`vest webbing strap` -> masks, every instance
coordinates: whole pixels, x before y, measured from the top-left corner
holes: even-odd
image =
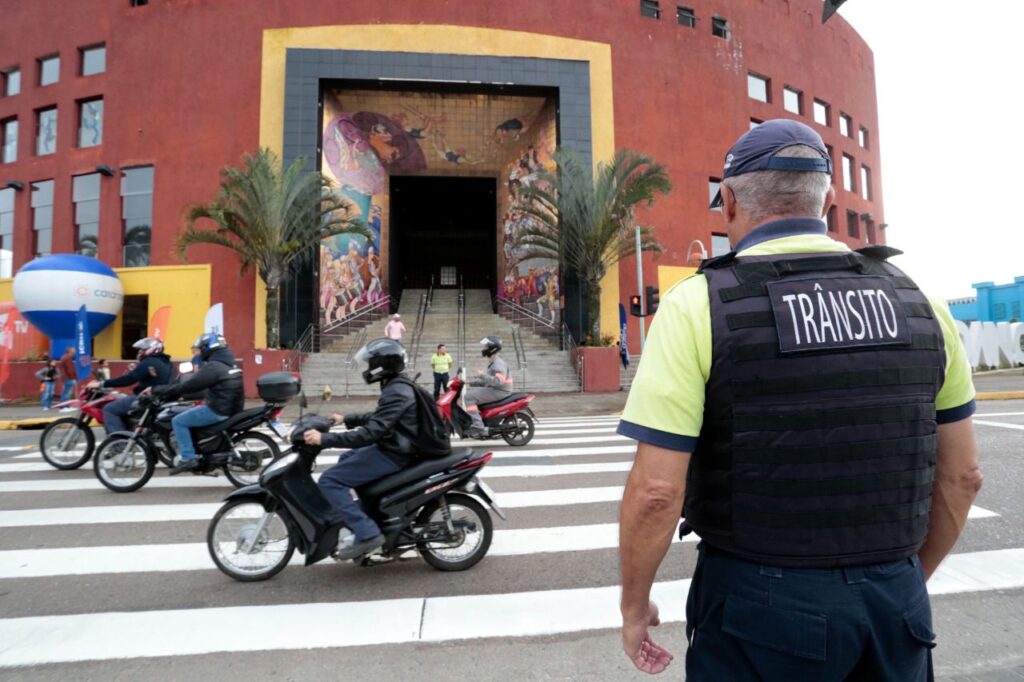
[[[772,528],[811,528],[844,527],[897,522],[915,519],[928,513],[931,506],[931,495],[925,499],[911,503],[881,507],[875,507],[847,510],[822,511],[818,510],[801,512],[768,511],[761,509],[753,509],[737,506],[733,508],[733,520],[751,525]]]
[[[824,446],[760,449],[733,446],[732,456],[734,463],[799,464],[813,464],[843,462],[857,460],[881,459],[905,456],[926,452],[934,452],[937,445],[937,434],[880,441],[857,443],[846,443]]]
[[[726,314],[726,322],[730,331],[742,329],[771,327],[775,326],[775,317],[771,311],[759,311],[755,312],[735,313]],[[900,305],[907,317],[926,318],[931,319],[933,316],[931,308],[928,304],[905,302]]]
[[[825,412],[808,411],[800,414],[777,414],[734,415],[734,432],[767,431],[771,432],[809,430],[850,426],[929,420],[934,420],[936,411],[934,403],[861,407]]]
[[[732,490],[756,495],[801,497],[823,495],[827,496],[857,494],[905,488],[913,488],[932,483],[934,479],[934,466],[930,466],[921,469],[886,473],[856,478],[765,480],[760,481],[734,478]]]
[[[782,357],[777,343],[748,344],[737,345],[732,350],[732,359],[737,362],[776,359]],[[913,350],[938,350],[943,347],[937,334],[914,334],[910,345],[904,346],[865,346],[843,349],[849,352],[908,349]],[[796,354],[789,357],[806,357],[829,352],[828,350],[819,352],[808,352]]]
[[[772,395],[822,390],[845,389],[916,384],[924,384],[937,385],[941,371],[935,367],[918,367],[916,368],[897,368],[870,370],[858,370],[772,379],[753,379],[733,380],[731,384],[735,396]]]

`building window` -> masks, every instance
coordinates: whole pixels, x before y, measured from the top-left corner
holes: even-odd
[[[661,12],[658,0],[641,0],[640,7],[642,16],[644,16],[656,19],[660,19]]]
[[[40,86],[46,86],[58,82],[60,73],[60,58],[57,54],[53,56],[39,59],[39,82]]]
[[[54,198],[54,180],[45,180],[31,183],[31,200],[33,231],[33,253],[37,256],[49,255],[52,249],[53,208]]]
[[[875,227],[873,219],[867,218],[865,221],[865,231],[867,243],[872,244],[876,244]]]
[[[12,278],[13,256],[13,242],[15,207],[15,189],[0,189],[0,278]]]
[[[828,232],[833,233],[837,232],[837,214],[838,210],[836,206],[832,205],[828,210],[826,219]]]
[[[784,109],[787,111],[798,114],[802,114],[802,92],[787,86],[784,89]]]
[[[718,17],[712,17],[712,34],[717,37],[724,39],[729,39],[729,32],[728,23],[725,19]]]
[[[867,129],[862,126],[859,129],[859,145],[863,148],[867,149],[869,145],[869,133]]]
[[[37,111],[36,140],[36,154],[40,156],[52,154],[55,152],[57,139],[57,109],[54,107]]]
[[[139,7],[144,6],[148,4],[148,0],[130,0],[130,5],[133,7]]]
[[[93,173],[73,177],[73,191],[74,221],[76,229],[76,252],[82,255],[93,257],[97,257],[99,230],[100,200],[100,173]]]
[[[843,174],[843,188],[845,191],[852,192],[856,190],[856,182],[854,176],[854,170],[855,166],[854,159],[848,155],[843,154],[842,164]]]
[[[714,200],[721,187],[721,178],[710,177],[708,183],[708,191],[709,197],[708,202],[709,206]],[[720,211],[721,207],[710,210]]]
[[[691,8],[681,6],[677,6],[677,10],[676,15],[678,24],[684,26],[691,28],[695,28],[696,23],[695,11]]]
[[[20,69],[13,67],[2,72],[3,80],[3,96],[12,96],[20,93],[21,81],[21,76]]]
[[[88,76],[106,72],[106,49],[105,45],[93,46],[95,47],[83,48],[81,51],[81,76]]]
[[[839,126],[840,134],[845,137],[852,137],[852,121],[851,117],[844,113],[840,113],[839,118]]]
[[[872,199],[870,170],[867,166],[861,165],[861,175],[860,179],[861,185],[861,192],[863,199],[870,201]]]
[[[152,166],[122,169],[121,195],[122,200],[123,240],[124,245],[123,262],[124,267],[141,267],[150,265],[150,249],[152,229],[152,203],[154,170]]]
[[[752,118],[751,117],[749,125],[749,129],[752,130],[764,122],[760,119]]]
[[[711,257],[717,257],[730,253],[731,249],[727,235],[721,234],[712,234],[711,241]]]
[[[750,98],[766,103],[770,101],[769,95],[770,89],[770,79],[764,77],[751,72],[748,75],[748,94]]]
[[[82,148],[97,146],[102,143],[103,125],[103,98],[80,102],[79,110],[78,146]]]
[[[848,236],[855,239],[860,239],[860,233],[859,216],[856,211],[848,210],[847,213],[847,226]]]
[[[814,121],[820,125],[828,127],[830,124],[830,106],[828,103],[815,99],[813,107],[813,113]]]
[[[2,141],[2,153],[0,153],[0,163],[14,163],[17,159],[18,125],[17,119],[10,119],[0,123],[0,141]]]

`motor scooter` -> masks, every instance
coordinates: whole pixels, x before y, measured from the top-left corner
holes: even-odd
[[[39,445],[42,456],[46,462],[57,469],[66,470],[77,469],[90,460],[95,448],[95,437],[92,430],[93,424],[104,425],[103,408],[108,404],[124,397],[121,393],[100,389],[92,389],[83,387],[75,399],[59,403],[54,407],[59,408],[73,408],[80,411],[76,416],[57,419],[46,426],[41,435]]]
[[[310,413],[296,420],[291,436],[292,448],[262,471],[259,484],[232,492],[211,521],[207,535],[208,552],[219,569],[235,580],[246,582],[270,579],[288,564],[296,548],[304,555],[307,566],[335,554],[339,539],[351,534],[311,477],[311,465],[322,448],[305,444],[302,435],[309,429],[328,432],[331,421]],[[500,518],[506,519],[491,490],[478,475],[494,454],[490,452],[481,454],[462,448],[443,458],[426,460],[356,490],[364,510],[380,527],[385,539],[384,546],[352,561],[364,566],[390,562],[415,549],[430,566],[443,571],[461,571],[472,567],[484,557],[492,541],[493,527],[490,515],[479,500],[485,501]]]
[[[464,397],[466,385],[464,368],[460,367],[450,383],[447,391],[439,397],[436,403],[442,417],[448,425],[450,434],[456,434],[461,438],[474,438],[478,440],[485,440],[498,436],[511,446],[523,446],[530,442],[534,435],[536,417],[528,405],[536,396],[530,393],[511,393],[500,401],[477,405],[488,434],[478,436],[466,436],[473,422],[466,408]]]

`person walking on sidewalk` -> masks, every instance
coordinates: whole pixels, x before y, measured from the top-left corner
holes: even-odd
[[[437,401],[441,392],[448,390],[449,374],[449,370],[453,363],[453,358],[447,352],[445,344],[438,344],[436,353],[432,355],[430,360],[434,378],[434,389],[433,396],[435,401]]]
[[[58,364],[63,385],[60,401],[64,402],[72,399],[75,394],[75,389],[77,382],[77,370],[75,362],[75,351],[74,347],[67,347],[65,352]],[[60,411],[73,411],[73,408],[67,407]]]
[[[52,407],[55,389],[55,385],[59,372],[56,361],[52,359],[48,359],[44,367],[37,372],[35,376],[41,383],[41,406],[43,410],[48,410]]]
[[[400,314],[395,313],[385,327],[384,333],[386,338],[398,341],[401,341],[403,335],[406,329],[401,320]]]

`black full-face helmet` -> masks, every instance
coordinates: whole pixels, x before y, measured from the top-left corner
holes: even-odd
[[[399,341],[387,338],[378,338],[369,342],[358,351],[354,358],[355,363],[367,363],[367,369],[363,371],[362,375],[366,384],[384,381],[394,377],[404,370],[406,362],[406,352],[404,347]]]
[[[484,357],[490,357],[498,353],[503,347],[500,338],[495,336],[487,336],[480,340],[481,350],[481,355]]]

